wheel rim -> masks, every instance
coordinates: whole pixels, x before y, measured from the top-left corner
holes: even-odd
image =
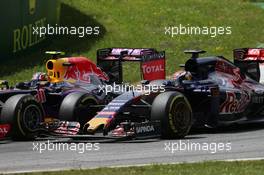
[[[179,128],[181,131],[189,128],[190,124],[191,116],[190,118],[191,113],[189,109],[189,108],[185,102],[181,101],[180,102],[176,100],[171,107],[169,114],[171,119],[172,119],[172,122],[175,127],[175,128]]]
[[[41,121],[41,112],[39,108],[35,105],[30,105],[26,107],[24,111],[23,118],[24,126],[25,124],[26,129],[33,131],[39,128],[39,125]]]

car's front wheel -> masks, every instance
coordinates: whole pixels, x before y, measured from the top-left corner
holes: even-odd
[[[151,110],[151,119],[154,120],[160,120],[161,124],[161,134],[162,138],[170,138],[168,139],[177,138],[182,138],[186,136],[189,132],[190,129],[192,125],[192,110],[190,105],[187,99],[182,93],[176,92],[170,91],[172,92],[165,92],[160,94],[154,99]]]
[[[71,121],[76,121],[80,123],[81,127],[83,127],[85,123],[89,121],[90,119],[96,115],[96,111],[90,108],[91,105],[97,105],[98,103],[96,99],[91,95],[86,93],[80,92],[72,92],[65,97],[62,102],[59,111],[59,118],[60,120]]]
[[[11,126],[11,136],[15,139],[23,140],[28,139],[32,139],[36,137],[40,128],[40,124],[44,119],[44,115],[43,110],[41,106],[32,95],[26,94],[19,94],[17,95],[11,96],[5,103],[3,106],[1,113],[0,122],[3,123],[10,124]]]

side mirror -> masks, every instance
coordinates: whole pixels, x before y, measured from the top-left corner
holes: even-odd
[[[15,86],[17,89],[28,90],[29,88],[29,83],[25,82],[20,82],[15,85]]]

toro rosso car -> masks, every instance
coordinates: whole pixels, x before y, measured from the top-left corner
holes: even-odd
[[[141,90],[131,90],[123,93],[115,98],[91,119],[84,126],[84,131],[89,134],[103,133],[104,135],[121,136],[129,136],[134,137],[139,136],[160,135],[164,138],[181,138],[187,135],[191,127],[215,127],[234,123],[258,121],[264,119],[264,109],[263,105],[264,93],[264,86],[260,83],[263,79],[262,69],[264,60],[264,49],[234,49],[234,64],[222,56],[213,56],[200,58],[198,55],[206,51],[196,50],[189,50],[184,52],[192,55],[182,67],[185,67],[183,71],[176,72],[171,80],[160,79],[162,80],[143,81],[142,85],[148,87]],[[153,57],[151,55],[142,55],[140,59],[147,60]],[[111,60],[115,60],[116,56],[109,56],[107,54],[102,57]],[[156,55],[157,59],[165,56],[161,53]],[[116,54],[121,54],[125,49],[116,51]],[[134,59],[138,58],[136,55]],[[154,68],[153,70],[160,70]]]

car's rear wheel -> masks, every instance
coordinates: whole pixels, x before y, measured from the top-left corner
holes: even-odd
[[[178,92],[165,92],[160,94],[154,99],[151,110],[151,119],[154,120],[160,120],[161,124],[161,134],[162,138],[167,138],[171,139],[176,138],[182,138],[186,136],[189,132],[190,129],[192,125],[192,110],[190,105],[186,97],[182,94]]]
[[[97,100],[91,95],[86,93],[80,92],[75,92],[68,94],[63,100],[60,107],[59,114],[59,118],[60,120],[71,121],[76,121],[80,123],[81,127],[83,127],[85,123],[89,121],[90,119],[96,115],[96,111],[91,109],[90,106],[98,104]]]
[[[5,103],[3,106],[1,113],[0,122],[3,123],[10,124],[11,126],[11,135],[13,139],[20,140],[25,140],[32,139],[36,137],[39,131],[41,122],[43,122],[44,118],[44,115],[42,107],[36,100],[32,95],[26,94],[18,94],[20,95],[15,95],[10,97]]]

